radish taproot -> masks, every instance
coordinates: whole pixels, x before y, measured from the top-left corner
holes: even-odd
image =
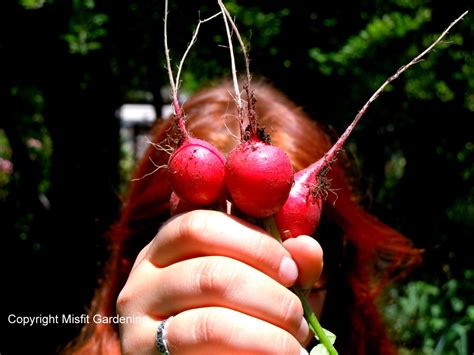
[[[308,167],[297,172],[294,177],[295,181],[288,198],[279,211],[274,216],[276,225],[283,240],[301,235],[313,235],[320,222],[323,204],[323,197],[327,194],[328,184],[324,172],[328,166],[326,160],[322,158]]]
[[[326,176],[329,171],[331,166],[336,160],[337,155],[342,151],[342,147],[373,100],[369,100],[358,113],[350,124],[336,142],[321,158],[311,165],[295,174],[295,182],[291,190],[287,200],[279,211],[274,216],[276,225],[283,240],[301,235],[313,235],[320,222],[323,204],[323,200],[327,194],[330,188],[329,181]],[[377,91],[377,97],[381,93]]]
[[[296,237],[302,234],[308,235],[312,235],[318,226],[321,216],[323,199],[329,190],[329,183],[326,177],[331,165],[336,159],[337,154],[342,151],[343,145],[359,121],[373,101],[375,101],[388,85],[395,80],[410,67],[421,61],[422,58],[436,46],[455,24],[461,20],[469,11],[466,11],[449,25],[439,37],[428,47],[409,62],[409,63],[402,66],[379,87],[359,111],[351,123],[337,141],[323,157],[305,169],[295,174],[295,183],[290,192],[288,199],[279,211],[275,214],[275,224],[282,238]]]

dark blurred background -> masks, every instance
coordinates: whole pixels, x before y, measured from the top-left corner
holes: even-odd
[[[8,315],[84,314],[106,254],[104,233],[117,216],[136,156],[129,141],[147,129],[145,124],[124,124],[117,112],[124,103],[153,105],[159,115],[168,98],[163,45],[163,0],[121,1],[81,0],[10,0],[0,2],[0,226],[2,261],[2,320],[4,332],[0,338],[0,354],[54,353],[77,333],[80,325],[21,326],[8,323]],[[394,329],[393,335],[407,353],[472,354],[474,268],[471,248],[474,219],[474,133],[474,23],[472,10],[423,61],[407,71],[371,106],[345,148],[354,161],[365,208],[410,237],[418,247],[424,249],[425,263],[407,280],[387,293],[388,304],[383,310]],[[400,67],[428,46],[459,14],[472,9],[472,1],[389,0],[325,1],[276,1],[262,2],[241,0],[226,2],[243,35],[250,42],[251,72],[267,78],[314,117],[329,126],[335,135],[340,134],[375,90]],[[230,66],[223,21],[219,18],[204,25],[184,67],[182,92],[190,93],[203,84],[229,74]],[[175,65],[181,57],[198,21],[219,11],[215,1],[175,1],[170,4],[169,42]],[[240,50],[236,49],[240,71],[244,69]]]

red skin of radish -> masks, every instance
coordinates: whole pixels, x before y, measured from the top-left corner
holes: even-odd
[[[287,200],[293,181],[293,168],[287,155],[282,150],[275,146],[256,140],[252,140],[243,142],[234,148],[228,155],[225,169],[226,185],[232,199],[232,203],[236,205],[241,211],[250,216],[258,218],[262,218],[270,216],[276,213]]]
[[[294,175],[295,182],[290,192],[288,199],[279,211],[275,215],[275,222],[283,240],[301,235],[312,235],[319,225],[321,216],[323,202],[321,196],[315,194],[317,186],[317,174],[320,170],[325,160],[321,160],[298,172]]]
[[[288,199],[275,216],[275,222],[283,240],[284,239],[301,235],[312,235],[318,226],[320,221],[322,209],[322,199],[318,189],[327,189],[327,187],[317,186],[320,175],[324,169],[328,169],[335,160],[338,153],[341,151],[344,144],[366,110],[366,105],[357,115],[332,147],[319,160],[295,174],[295,183],[292,188]]]
[[[170,157],[168,164],[168,180],[173,190],[180,199],[189,204],[197,206],[207,206],[217,201],[225,193],[225,158],[214,146],[207,142],[199,139],[189,137],[178,147]]]

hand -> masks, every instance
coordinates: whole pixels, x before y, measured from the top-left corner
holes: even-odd
[[[120,325],[120,332],[122,349],[125,353],[156,354],[155,335],[159,323],[168,317],[175,316],[167,325],[167,343],[171,354],[247,353],[258,354],[299,354],[303,351],[301,345],[308,341],[309,331],[299,299],[287,288],[297,282],[304,288],[310,287],[319,277],[322,267],[322,250],[314,239],[304,236],[285,242],[284,246],[260,229],[235,217],[214,211],[197,210],[174,217],[162,227],[155,238],[140,252],[117,302],[118,313],[122,316],[141,316],[142,322],[126,322]],[[297,259],[298,268],[294,263],[293,258]]]

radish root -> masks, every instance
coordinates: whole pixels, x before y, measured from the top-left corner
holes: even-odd
[[[201,25],[215,18],[220,15],[220,12],[203,20],[200,19],[193,33],[192,38],[185,51],[179,63],[176,78],[173,77],[173,73],[171,65],[170,51],[168,45],[168,36],[167,27],[169,10],[168,9],[168,0],[165,0],[164,30],[164,44],[167,70],[172,92],[172,105],[180,134],[183,139],[190,137],[185,127],[184,120],[184,116],[179,102],[178,91],[180,84],[180,77],[185,60],[192,46],[196,43],[199,30]]]
[[[403,73],[412,66],[420,62],[424,56],[430,52],[448,33],[451,29],[454,26],[469,12],[466,11],[452,22],[434,42],[422,52],[414,58],[408,63],[402,66],[381,85],[372,95],[359,111],[351,123],[337,141],[331,148],[322,158],[325,162],[321,165],[321,169],[317,175],[317,182],[319,186],[317,192],[323,196],[327,196],[327,193],[320,191],[325,188],[329,188],[326,177],[329,171],[331,166],[336,160],[337,155],[340,153],[345,142],[357,124],[373,102],[377,99],[387,86],[399,77]]]

